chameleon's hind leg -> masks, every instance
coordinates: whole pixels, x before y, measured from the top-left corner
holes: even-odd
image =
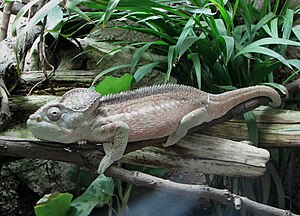
[[[186,135],[188,130],[203,123],[207,121],[207,112],[205,108],[199,108],[189,113],[183,117],[176,131],[168,137],[167,141],[162,145],[165,147],[171,146],[177,142]]]
[[[98,173],[104,173],[107,168],[114,162],[120,159],[123,155],[127,145],[129,128],[127,124],[123,122],[115,122],[103,126],[101,127],[100,132],[105,134],[110,133],[111,133],[113,138],[113,142],[111,143],[104,143],[103,146],[106,155],[104,156],[99,165],[98,169]]]

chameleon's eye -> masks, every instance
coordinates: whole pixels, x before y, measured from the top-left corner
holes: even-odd
[[[61,116],[61,109],[58,107],[52,107],[50,108],[49,108],[47,112],[47,117],[48,115],[49,120],[53,121],[57,121]]]

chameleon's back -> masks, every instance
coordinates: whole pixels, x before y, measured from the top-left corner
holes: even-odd
[[[126,92],[119,94],[103,97],[100,103],[101,109],[104,109],[106,116],[106,120],[111,122],[118,121],[125,122],[129,127],[129,141],[133,141],[150,139],[162,137],[169,135],[175,132],[181,120],[185,115],[198,108],[206,106],[207,98],[207,94],[192,87],[177,85],[165,85],[161,86],[155,86],[143,88],[126,93]]]

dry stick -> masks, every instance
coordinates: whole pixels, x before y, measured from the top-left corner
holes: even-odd
[[[9,23],[11,14],[11,10],[13,5],[13,2],[8,2],[10,3],[5,3],[5,5],[3,11],[2,21],[1,25],[0,34],[0,41],[1,41],[7,38],[7,35]]]
[[[46,56],[45,47],[46,46],[44,38],[45,27],[47,19],[45,16],[43,23],[40,35],[39,48],[39,56],[42,70],[44,74],[45,78],[41,81],[37,83],[32,87],[27,95],[30,95],[35,88],[42,83],[46,81],[50,84],[50,88],[53,94],[55,95],[55,91],[51,81],[49,78],[54,72],[54,68],[48,61]],[[48,76],[45,66],[45,62],[46,63],[51,67],[51,71]]]
[[[196,199],[205,198],[217,201],[227,205],[232,204],[234,205],[236,210],[244,209],[256,214],[267,216],[298,216],[289,211],[281,209],[258,203],[247,198],[234,194],[227,190],[223,189],[218,189],[214,188],[204,185],[195,185],[178,183],[156,177],[143,173],[136,171],[130,171],[116,166],[112,166],[106,170],[105,174],[116,178],[126,182],[131,183],[137,186],[144,186],[172,193],[177,195],[184,196],[188,198]]]

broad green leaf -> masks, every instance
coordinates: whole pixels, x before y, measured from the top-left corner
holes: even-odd
[[[150,42],[148,43],[147,43],[143,46],[141,48],[137,49],[133,55],[131,65],[131,70],[129,71],[133,72],[138,62],[147,49],[155,42]]]
[[[250,111],[243,114],[243,115],[247,125],[249,137],[251,142],[255,145],[257,146],[258,144],[258,131],[255,117],[252,111]]]
[[[155,67],[162,62],[153,62],[155,63],[150,63],[142,66],[139,68],[138,69],[134,74],[134,78],[136,82],[138,82],[148,73],[152,71],[154,67]]]
[[[27,11],[28,13],[28,11],[32,6],[40,1],[41,0],[33,0],[29,2],[23,7],[21,9],[16,16],[14,21],[12,25],[12,34],[15,36],[17,34],[17,30],[19,29],[21,25],[22,19],[24,16]]]
[[[95,87],[95,90],[104,96],[105,95],[117,93],[124,91],[127,91],[131,89],[131,85],[133,80],[133,76],[127,73],[125,73],[122,77],[118,78],[119,77],[107,76]]]
[[[37,24],[38,22],[43,21],[44,17],[48,15],[49,11],[52,10],[61,3],[62,0],[51,0],[42,7],[31,19],[22,30],[20,34],[21,35],[27,32]]]
[[[66,216],[70,206],[73,195],[69,193],[54,193],[46,195],[38,201],[36,206],[34,207],[34,211],[36,216]]]
[[[96,81],[102,77],[103,76],[113,71],[124,68],[132,66],[129,64],[125,64],[123,65],[117,65],[109,68],[103,71],[96,76],[93,81],[91,85],[92,86],[94,86]]]
[[[81,196],[72,201],[70,210],[68,214],[68,216],[80,216],[89,215],[93,208],[97,206],[101,207],[109,201],[113,195],[114,187],[114,183],[113,179],[102,174],[100,174],[86,190]]]

